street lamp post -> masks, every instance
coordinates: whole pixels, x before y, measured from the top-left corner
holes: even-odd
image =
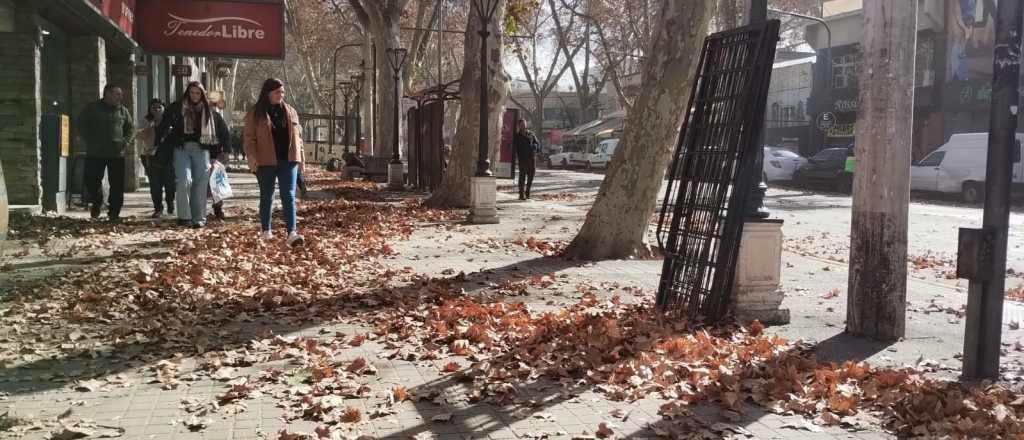
[[[488,121],[489,111],[488,99],[489,82],[487,54],[488,50],[489,26],[500,0],[472,0],[481,23],[481,27],[478,32],[481,38],[480,55],[480,84],[479,101],[480,107],[479,111],[480,123],[478,146],[477,177],[487,177],[492,176],[489,158],[489,125]]]
[[[337,57],[339,52],[343,49],[351,47],[359,47],[364,45],[361,43],[351,43],[338,46],[334,51],[332,57],[332,75],[331,90],[332,94],[331,103],[331,123],[329,127],[329,137],[330,145],[332,150],[335,143],[335,138],[336,124],[334,119],[336,115],[337,89],[335,85],[338,83],[337,78]]]
[[[365,74],[361,72],[352,76],[355,92],[355,106],[356,110],[355,133],[356,150],[359,151],[361,145],[362,137],[361,122],[362,124],[361,112],[361,96],[363,85],[364,87]],[[346,143],[345,150],[345,154],[349,153],[349,148]]]
[[[354,85],[352,81],[342,81],[337,84],[341,91],[344,103],[344,133],[342,139],[344,146],[344,151],[348,153],[348,148],[350,139],[349,120],[349,107]]]
[[[392,139],[393,156],[389,166],[389,187],[393,189],[401,189],[404,185],[404,167],[401,160],[399,146],[399,116],[401,105],[401,97],[399,92],[400,88],[401,72],[407,56],[407,49],[403,48],[388,48],[386,51],[394,76],[394,111],[392,129],[393,130]]]
[[[771,216],[764,206],[764,197],[768,188],[767,184],[764,179],[764,151],[763,144],[760,139],[755,152],[755,169],[757,173],[752,186],[746,209],[746,217],[753,220],[766,219]],[[767,0],[751,0],[748,18],[748,24],[762,23],[767,21],[767,13],[768,11]],[[762,131],[762,140],[765,134]]]
[[[490,110],[488,100],[489,82],[490,78],[488,74],[488,39],[491,34],[488,29],[501,0],[473,0],[472,6],[476,11],[481,24],[478,33],[480,37],[480,59],[479,122],[478,154],[477,169],[472,181],[471,193],[472,207],[469,218],[470,222],[478,224],[491,224],[498,223],[496,204],[496,181],[490,169],[489,152],[489,114]]]

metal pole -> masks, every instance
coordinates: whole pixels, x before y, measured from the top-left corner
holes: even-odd
[[[489,26],[490,18],[482,14],[481,19],[482,27],[478,34],[481,36],[480,63],[480,69],[479,114],[480,122],[478,152],[477,177],[488,177],[492,175],[490,168],[490,162],[488,157],[489,143],[489,131],[487,90],[489,89],[487,56],[487,40],[489,36]]]
[[[962,374],[965,379],[996,379],[999,371],[1009,216],[1011,180],[1017,146],[1015,135],[1019,100],[1019,85],[1022,20],[1022,7],[1020,1],[1000,1],[997,7],[996,34],[993,69],[993,87],[986,173],[983,227],[991,236],[991,265],[980,269],[986,272],[986,281],[972,279],[969,285]]]
[[[372,66],[372,72],[373,70],[371,93],[373,112],[371,122],[371,131],[374,142],[374,146],[371,146],[371,155],[375,155],[377,152],[375,146],[378,142],[379,129],[378,126],[380,107],[379,97],[377,91],[377,80],[378,75],[377,54],[375,47],[375,44],[371,44]]]
[[[335,143],[335,125],[334,116],[336,115],[337,87],[337,69],[336,62],[338,53],[343,46],[338,46],[335,50],[332,57],[332,74],[331,91],[332,95],[331,104],[331,120],[329,128],[329,141],[332,148]]]
[[[770,215],[764,208],[764,197],[768,187],[766,183],[763,179],[764,175],[763,168],[764,159],[763,154],[763,143],[759,142],[755,152],[755,170],[757,174],[751,189],[752,193],[748,199],[746,214],[747,218],[754,219],[767,219]],[[748,18],[748,24],[764,23],[767,19],[767,0],[751,0]]]
[[[400,82],[400,68],[395,70],[394,80],[395,84],[395,96],[394,103],[395,107],[393,121],[393,136],[393,157],[391,163],[394,164],[402,164],[399,149],[399,132],[400,128],[399,119],[399,115],[401,108],[401,97],[399,92]]]
[[[361,144],[362,137],[361,126],[362,119],[361,118],[361,90],[357,90],[356,95],[355,104],[356,110],[356,140],[357,152],[359,151]],[[345,152],[348,153],[349,151],[347,145]],[[359,89],[361,89],[363,85],[361,83]]]
[[[352,124],[350,114],[350,104],[352,96],[352,91],[345,98],[346,105],[345,118],[345,139],[346,143],[345,148],[345,153],[349,152],[350,148],[349,148],[353,141],[351,132]]]

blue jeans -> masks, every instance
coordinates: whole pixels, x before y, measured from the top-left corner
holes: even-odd
[[[179,220],[190,221],[194,224],[206,224],[207,195],[209,183],[210,152],[194,142],[188,142],[183,146],[174,150],[174,167],[176,179],[176,194],[177,216]]]
[[[259,166],[256,172],[260,191],[259,213],[262,231],[271,231],[272,206],[276,179],[279,185],[283,214],[287,232],[290,233],[296,231],[296,214],[295,193],[298,171],[298,162],[287,162],[272,166]]]

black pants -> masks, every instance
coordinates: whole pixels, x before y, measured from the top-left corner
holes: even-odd
[[[105,171],[107,175],[110,192],[107,202],[109,210],[108,214],[110,218],[118,218],[123,204],[124,196],[125,158],[112,158],[86,157],[84,175],[85,187],[89,196],[89,202],[94,206],[100,206],[103,202],[103,195],[102,182]]]
[[[517,164],[519,171],[519,177],[518,184],[520,197],[529,197],[536,169],[534,161],[526,162],[521,161]]]
[[[176,186],[173,168],[170,164],[157,164],[155,160],[151,157],[143,156],[142,160],[144,165],[149,183],[151,199],[155,210],[162,212],[164,211],[163,201],[166,201],[168,211],[172,211],[174,208]]]

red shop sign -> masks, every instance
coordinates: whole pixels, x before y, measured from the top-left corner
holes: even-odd
[[[134,37],[133,33],[134,29],[136,0],[90,0],[100,11],[105,16],[111,20],[124,32],[130,37]]]
[[[147,52],[165,54],[227,56],[243,58],[284,58],[284,12],[282,3],[234,0],[137,0],[137,41]]]

